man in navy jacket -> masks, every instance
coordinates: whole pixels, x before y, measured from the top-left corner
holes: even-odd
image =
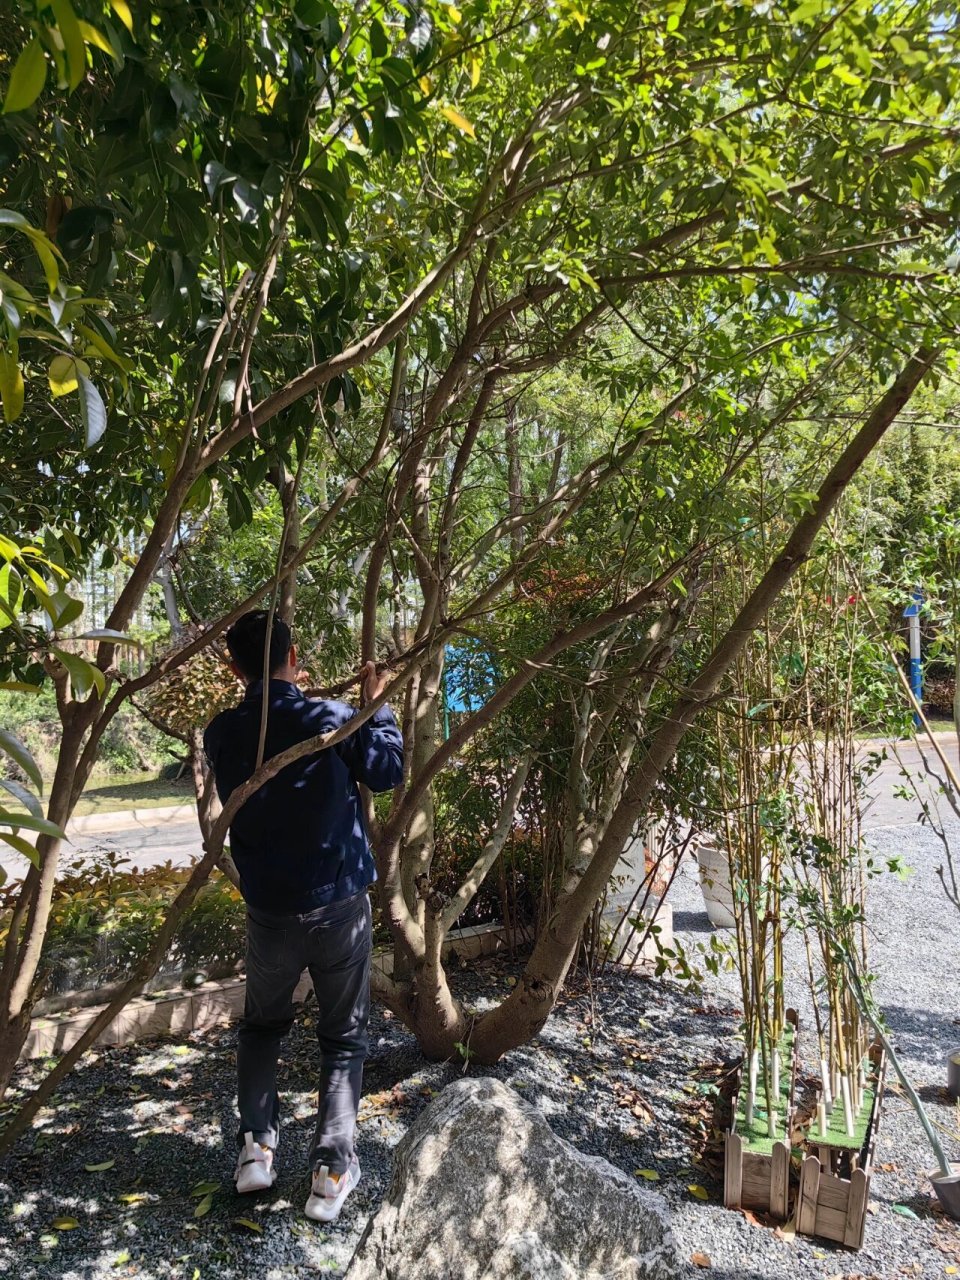
[[[321,1052],[318,1116],[311,1152],[312,1184],[305,1212],[316,1221],[333,1221],[361,1175],[353,1144],[367,1041],[371,944],[369,885],[377,878],[365,828],[358,783],[380,792],[401,784],[404,743],[391,711],[385,706],[339,744],[293,762],[260,787],[242,806],[231,823],[230,847],[247,907],[246,1001],[238,1039],[239,1160],[235,1177],[239,1192],[263,1190],[276,1181],[275,1151],[279,1136],[279,1103],[276,1075],[280,1045],[293,1023],[293,992],[304,969],[309,969],[317,998],[317,1031]],[[242,616],[225,636],[233,667],[246,689],[241,704],[218,715],[206,729],[204,743],[222,803],[255,772],[261,726],[267,614],[259,610]],[[336,730],[357,714],[341,702],[307,699],[296,684],[296,654],[287,624],[275,617],[271,628],[265,761],[302,741]],[[372,701],[385,686],[370,662],[363,674],[363,696]]]

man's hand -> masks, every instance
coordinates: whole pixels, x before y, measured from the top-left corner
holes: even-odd
[[[372,659],[363,665],[361,672],[363,701],[370,702],[377,698],[387,686],[389,673],[387,669],[378,673],[376,663]]]

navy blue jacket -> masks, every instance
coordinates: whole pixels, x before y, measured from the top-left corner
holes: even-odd
[[[230,852],[237,867],[245,902],[261,910],[278,914],[300,914],[359,892],[376,879],[357,784],[361,782],[376,792],[392,789],[403,780],[403,742],[391,710],[385,706],[339,744],[291,763],[263,785],[237,812],[230,827]],[[216,716],[205,731],[204,744],[222,802],[254,773],[261,721],[262,680],[249,685],[242,703]],[[295,684],[271,679],[264,759],[269,759],[297,743],[338,728],[357,713],[343,702],[307,699]]]

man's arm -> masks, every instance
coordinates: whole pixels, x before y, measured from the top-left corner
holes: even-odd
[[[376,792],[391,790],[403,781],[403,742],[401,732],[389,707],[384,706],[339,745],[337,749],[356,780]]]
[[[385,704],[352,735],[341,744],[340,753],[356,779],[375,792],[384,792],[397,786],[403,781],[403,739],[392,712]],[[375,662],[369,661],[363,667],[363,697],[368,702],[376,698],[384,691],[387,681],[386,673],[377,673]],[[348,712],[347,720],[357,713],[345,708]]]

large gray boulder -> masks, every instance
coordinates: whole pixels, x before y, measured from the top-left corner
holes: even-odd
[[[370,1219],[344,1280],[669,1280],[679,1271],[665,1203],[657,1194],[638,1185],[603,1159],[587,1156],[555,1135],[541,1114],[505,1085],[493,1079],[469,1079],[449,1086],[422,1114],[397,1147],[392,1182],[383,1207]]]

